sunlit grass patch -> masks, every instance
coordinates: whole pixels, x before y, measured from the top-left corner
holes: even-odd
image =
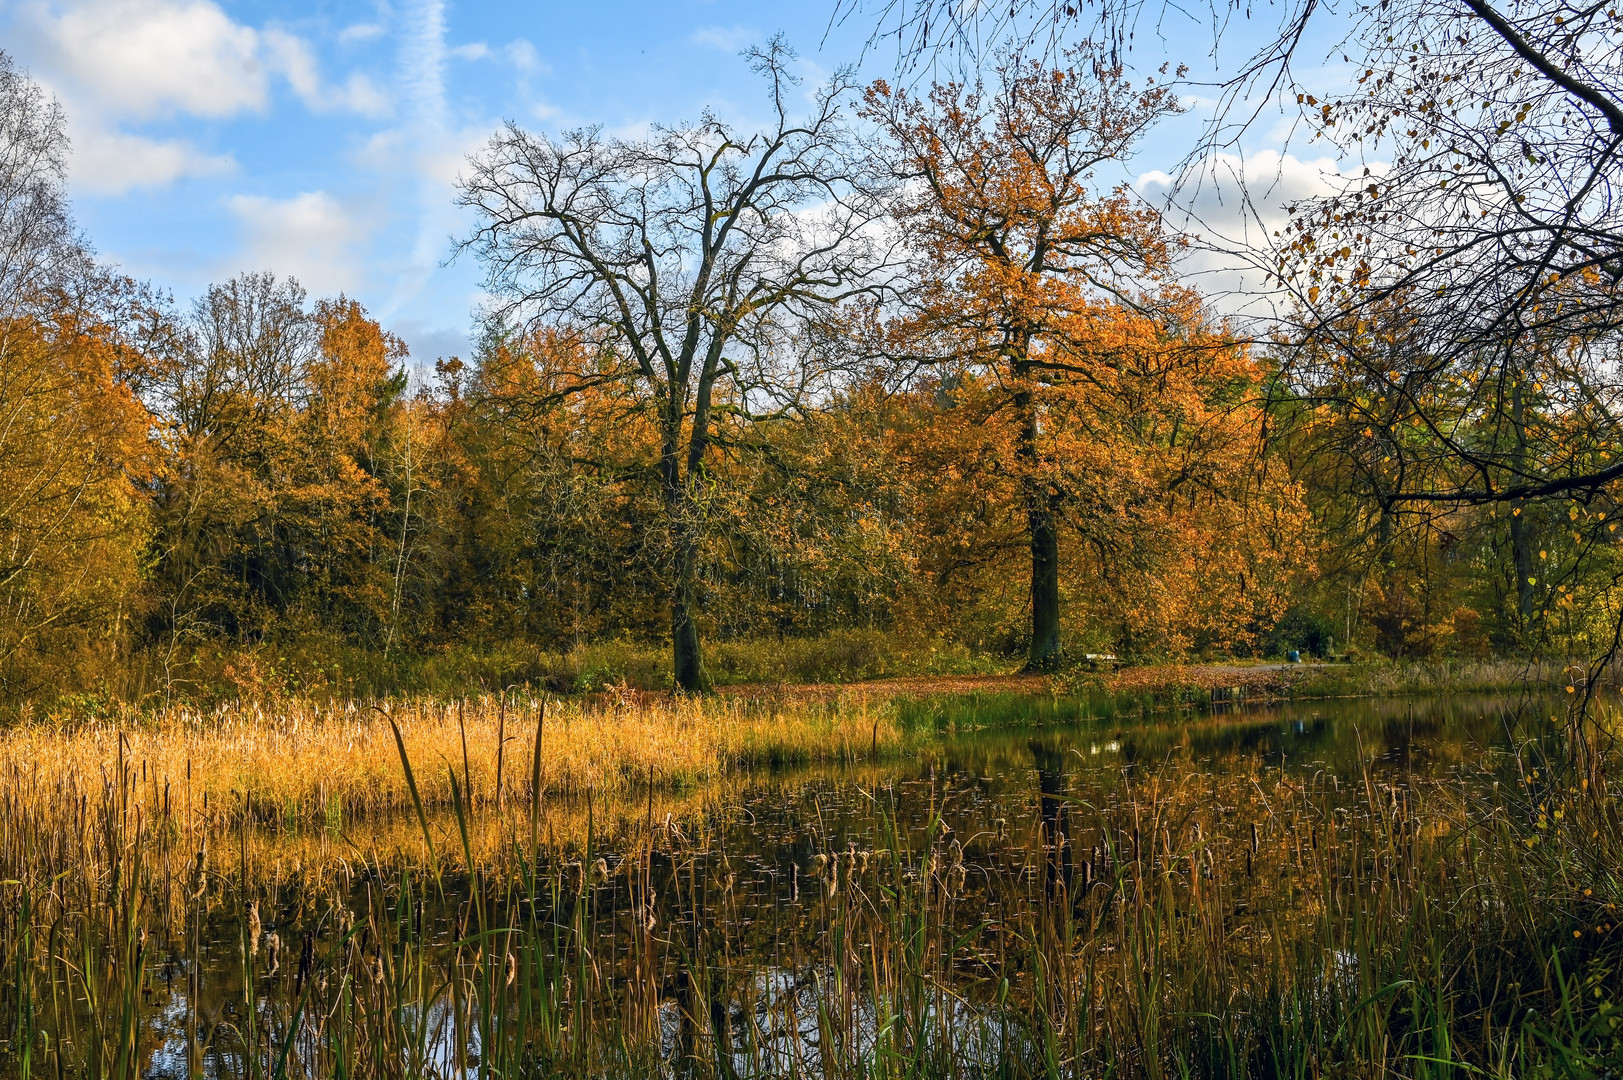
[[[865,759],[899,753],[910,745],[885,703],[763,705],[747,701],[709,698],[658,698],[624,701],[486,696],[449,702],[420,700],[374,706],[287,699],[273,706],[238,704],[205,711],[180,708],[116,719],[29,723],[0,729],[0,768],[48,800],[53,792],[93,790],[124,765],[140,779],[132,797],[150,809],[177,801],[212,820],[230,820],[251,802],[261,817],[311,822],[397,813],[410,805],[388,720],[397,723],[410,758],[420,763],[420,793],[428,807],[445,807],[452,801],[448,770],[454,770],[477,806],[527,797],[534,765],[545,791],[613,796],[647,783],[666,788],[701,784],[755,766]]]

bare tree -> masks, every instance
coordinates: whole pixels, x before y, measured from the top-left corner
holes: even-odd
[[[193,303],[184,363],[176,365],[162,389],[164,410],[189,440],[210,442],[223,448],[261,428],[276,415],[299,407],[308,393],[306,375],[318,352],[319,327],[306,308],[306,293],[296,280],[262,272],[245,274],[212,286]],[[230,446],[233,453],[250,454],[252,447]]]
[[[0,316],[14,316],[59,283],[66,264],[80,262],[85,255],[77,242],[65,194],[67,143],[64,115],[58,103],[15,67],[10,57],[0,50]]]
[[[597,387],[619,389],[651,410],[660,437],[658,471],[668,535],[674,677],[685,691],[703,687],[696,613],[696,571],[708,453],[728,432],[760,420],[790,416],[815,387],[822,368],[797,340],[797,328],[879,281],[885,258],[872,230],[875,214],[855,169],[846,115],[853,77],[842,71],[812,95],[807,118],[790,116],[798,84],[788,69],[794,55],[780,38],[748,54],[768,88],[774,122],[759,132],[741,132],[712,116],[633,140],[609,138],[596,127],[549,138],[509,125],[472,159],[460,202],[480,214],[480,225],[460,246],[484,263],[498,318],[569,329],[591,343],[584,366],[550,374],[561,399]]]
[[[1166,0],[1018,0],[990,4],[977,0],[837,0],[830,26],[865,20],[873,26],[868,45],[894,44],[900,73],[944,65],[967,77],[991,58],[1008,51],[1051,62],[1068,48],[1084,41],[1099,50],[1110,66],[1130,67],[1139,34],[1169,42],[1194,31],[1211,42],[1203,48],[1219,50],[1245,26],[1248,39],[1262,44],[1247,44],[1244,55],[1229,58],[1228,72],[1215,89],[1219,99],[1205,137],[1192,145],[1187,161],[1194,162],[1218,144],[1236,141],[1282,89],[1296,88],[1292,64],[1309,29],[1336,15],[1322,0],[1293,0],[1264,6],[1259,20],[1253,7],[1209,0],[1204,4],[1173,3]],[[1346,33],[1350,39],[1374,5],[1357,8]]]
[[[1387,496],[1393,504],[1482,504],[1592,494],[1623,477],[1620,349],[1623,341],[1623,208],[1618,187],[1623,144],[1623,20],[1608,8],[1460,0],[1452,5],[1391,4],[1372,26],[1365,71],[1356,92],[1311,103],[1322,135],[1372,159],[1364,179],[1337,194],[1296,207],[1297,219],[1283,239],[1277,269],[1300,292],[1304,315],[1293,335],[1300,357],[1352,367],[1355,378],[1299,363],[1296,377],[1310,385],[1355,387],[1406,404],[1427,438],[1392,441],[1382,456],[1404,456],[1410,475]]]

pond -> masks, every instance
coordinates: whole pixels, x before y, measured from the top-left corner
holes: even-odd
[[[1077,721],[1064,699],[907,702],[908,722],[947,731],[936,751],[906,761],[757,774],[694,795],[684,813],[655,812],[652,792],[600,806],[571,801],[359,825],[325,835],[248,834],[210,857],[237,886],[216,888],[174,866],[144,913],[110,904],[106,933],[87,935],[83,964],[134,967],[130,979],[53,978],[15,1011],[17,1036],[37,1030],[28,1061],[12,1053],[11,1070],[153,1077],[581,1075],[855,1076],[1320,1074],[1308,1056],[1411,1052],[1429,1044],[1424,1012],[1396,1010],[1367,1032],[1352,1024],[1401,967],[1419,921],[1444,904],[1437,947],[1458,950],[1506,904],[1484,823],[1511,828],[1541,811],[1536,735],[1564,706],[1538,697],[1336,701],[1193,712],[1132,722]],[[1479,1007],[1486,1032],[1522,1003],[1511,993]]]

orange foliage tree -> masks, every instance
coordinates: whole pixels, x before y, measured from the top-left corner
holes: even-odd
[[[98,678],[106,672],[74,672],[75,667],[120,652],[129,626],[139,614],[141,567],[149,520],[140,482],[153,464],[148,445],[150,416],[121,375],[133,358],[118,328],[93,314],[65,307],[48,320],[18,317],[0,321],[0,692],[7,697],[38,691],[43,679]]]
[[[165,601],[157,625],[167,654],[193,639],[217,635],[240,642],[259,640],[276,626],[342,629],[364,641],[388,645],[398,617],[399,572],[411,523],[395,502],[414,491],[410,467],[418,460],[400,423],[405,346],[370,319],[360,305],[342,297],[308,306],[298,283],[255,273],[212,287],[178,328],[176,347],[150,392],[162,419],[166,466],[156,492],[157,538],[155,577]]]
[[[1017,488],[1022,529],[997,531],[997,547],[1008,548],[1017,533],[1029,553],[1029,667],[1051,669],[1061,655],[1061,526],[1068,521],[1100,572],[1131,577],[1136,589],[1111,607],[1122,638],[1157,636],[1174,652],[1187,641],[1180,629],[1201,621],[1245,625],[1267,616],[1255,583],[1236,564],[1276,561],[1274,545],[1225,543],[1259,492],[1260,414],[1249,399],[1262,374],[1245,353],[1208,324],[1194,293],[1165,284],[1177,244],[1154,211],[1137,203],[1123,186],[1100,192],[1095,170],[1122,158],[1150,125],[1177,107],[1169,92],[1152,84],[1140,91],[1088,54],[1077,68],[1051,71],[1033,63],[1006,63],[992,86],[937,85],[923,99],[878,82],[868,93],[866,112],[885,135],[880,154],[901,186],[894,213],[918,251],[917,287],[901,311],[869,320],[870,348],[899,364],[903,379],[924,368],[949,369],[942,392],[964,399],[975,475]],[[953,440],[931,423],[929,455],[949,454]],[[1274,483],[1265,502],[1289,518],[1291,499]],[[1202,595],[1215,610],[1198,619],[1186,609]],[[1230,567],[1227,582],[1213,577],[1218,565]]]
[[[100,270],[80,244],[65,198],[67,147],[62,110],[0,52],[0,699],[11,700],[61,684],[88,685],[111,673],[139,608],[141,559],[148,521],[141,483],[150,476],[147,412],[132,390],[144,372],[141,342],[150,299],[133,281]]]

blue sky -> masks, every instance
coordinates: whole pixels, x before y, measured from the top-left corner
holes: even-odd
[[[551,131],[594,123],[629,133],[696,116],[705,108],[740,124],[762,115],[765,100],[738,51],[781,30],[798,49],[807,84],[862,56],[873,25],[860,15],[831,27],[833,0],[774,5],[717,0],[502,5],[433,0],[0,0],[0,43],[66,106],[74,146],[70,184],[80,223],[104,257],[186,299],[238,271],[266,269],[298,277],[315,296],[348,292],[406,340],[417,364],[466,350],[472,315],[479,302],[478,268],[468,260],[445,266],[452,238],[468,226],[453,205],[454,180],[464,160],[504,118]],[[1209,26],[1192,23],[1141,36],[1136,60],[1150,68],[1164,56],[1190,64],[1195,78],[1208,77],[1245,51],[1253,32],[1230,36],[1214,59]],[[1247,137],[1247,169],[1273,168],[1280,198],[1312,190],[1325,166],[1282,156],[1288,127],[1272,114]],[[1185,155],[1203,119],[1200,90],[1193,89],[1194,111],[1160,129],[1127,171],[1153,197]],[[861,60],[866,77],[894,74],[895,50],[881,46]]]

